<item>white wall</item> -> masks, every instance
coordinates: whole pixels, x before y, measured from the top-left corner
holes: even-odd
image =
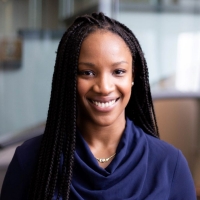
[[[197,45],[191,48],[189,48],[183,44],[180,40],[181,36],[185,33],[190,34],[190,39],[192,43],[200,43],[200,37],[196,37],[200,32],[200,28],[199,24],[200,20],[200,15],[189,14],[155,13],[145,13],[119,12],[118,20],[128,26],[135,34],[137,38],[138,38],[146,57],[150,75],[150,79],[151,83],[158,82],[160,78],[164,78],[172,76],[176,76],[180,79],[180,73],[181,68],[178,64],[181,58],[182,63],[188,58],[182,55],[180,51],[180,47],[185,49],[184,53],[189,55],[193,50],[193,57],[198,58],[199,54],[196,48],[200,49],[200,45]],[[193,68],[195,64],[197,73],[200,73],[200,60],[198,63],[194,63],[192,61],[187,63],[187,68]],[[199,83],[199,87],[194,86],[197,91],[200,91],[200,75],[197,80]],[[189,75],[186,71],[188,77],[187,81],[193,79],[193,74]],[[192,90],[194,85],[190,85],[192,86],[187,90]]]
[[[55,53],[57,50],[58,40],[53,40],[45,39],[47,40],[33,39],[25,39],[23,42],[23,50],[22,65],[20,69],[11,71],[5,71],[1,77],[0,75],[1,82],[4,86],[0,88],[1,103],[0,104],[0,135],[7,133],[7,134],[25,129],[38,124],[46,120],[51,88],[51,82],[55,61],[56,54]]]

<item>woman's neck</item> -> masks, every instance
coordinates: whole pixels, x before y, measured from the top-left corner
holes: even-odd
[[[81,123],[78,123],[78,127],[83,137],[86,141],[89,144],[87,145],[95,146],[95,143],[100,143],[105,146],[109,145],[109,144],[120,140],[121,136],[122,135],[125,128],[126,121],[125,118],[123,118],[121,119],[116,121],[110,125],[106,126],[101,126],[94,123],[88,120],[81,120]]]
[[[91,151],[95,158],[107,158],[116,153],[116,151],[117,147],[122,135],[125,128],[126,122],[125,118],[124,118],[114,122],[114,123],[108,126],[99,126],[89,121],[90,122],[83,120],[80,124],[79,122],[78,127],[83,137],[87,143]],[[100,166],[104,168],[112,161],[112,158],[109,162],[103,163],[99,163]]]

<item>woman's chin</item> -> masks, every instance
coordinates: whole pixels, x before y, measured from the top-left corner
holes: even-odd
[[[107,115],[103,116],[95,116],[95,117],[91,119],[92,123],[94,123],[96,126],[103,127],[115,125],[120,123],[121,124],[125,119],[124,114],[119,116],[114,116],[110,115],[112,116]]]

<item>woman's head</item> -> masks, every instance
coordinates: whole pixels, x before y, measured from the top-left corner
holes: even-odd
[[[99,126],[118,125],[123,123],[125,119],[125,108],[130,98],[132,84],[133,80],[132,63],[132,56],[130,51],[123,39],[116,34],[109,31],[101,30],[97,30],[89,34],[84,40],[81,46],[79,57],[77,80],[77,104],[78,114],[77,119],[79,128],[85,129],[84,125],[89,124],[95,126]]]
[[[69,199],[70,185],[73,169],[75,145],[76,139],[77,113],[79,112],[77,108],[77,99],[80,98],[80,90],[77,97],[77,79],[80,81],[78,73],[80,72],[81,67],[79,64],[80,54],[82,46],[93,34],[93,36],[98,33],[104,34],[108,33],[119,40],[125,47],[131,58],[132,63],[128,65],[131,70],[131,77],[127,83],[131,89],[128,95],[127,105],[125,109],[125,115],[128,117],[138,125],[148,134],[158,136],[157,128],[150,90],[148,76],[148,72],[146,62],[142,51],[138,41],[131,31],[125,26],[117,21],[116,21],[105,16],[101,13],[93,13],[95,14],[78,17],[72,25],[68,29],[61,39],[58,49],[52,84],[52,90],[46,126],[42,142],[36,171],[31,184],[29,195],[29,199],[51,199],[55,191],[58,178],[61,154],[63,154],[63,161],[58,191],[60,197],[62,194],[63,199]],[[132,88],[131,85],[132,79],[134,79],[134,85]],[[80,82],[78,82],[78,89],[80,86]],[[96,91],[99,89],[97,86]]]
[[[59,71],[63,78],[59,77],[60,81],[62,82],[63,88],[63,92],[58,92],[63,95],[65,90],[66,94],[66,98],[64,102],[70,101],[70,109],[74,109],[67,112],[75,112],[76,104],[76,93],[75,89],[77,86],[77,77],[79,57],[82,43],[89,35],[97,31],[107,32],[111,32],[116,35],[120,37],[126,44],[130,51],[132,55],[132,68],[134,79],[134,87],[132,88],[132,92],[130,100],[126,108],[126,116],[128,117],[145,130],[148,134],[157,135],[155,126],[154,117],[152,117],[153,113],[152,103],[149,85],[148,71],[145,59],[142,51],[138,41],[131,31],[127,27],[116,21],[107,17],[103,13],[95,14],[78,17],[65,34],[62,39],[59,46],[55,71]],[[57,88],[61,91],[61,87]]]

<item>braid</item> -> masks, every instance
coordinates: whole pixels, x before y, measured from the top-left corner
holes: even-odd
[[[137,39],[133,34],[130,29],[129,29],[124,25],[114,20],[107,20],[113,22],[111,23],[115,25],[111,30],[118,35],[123,38],[130,50],[133,56],[133,72],[135,76],[135,78],[134,82],[135,82],[132,92],[131,98],[126,108],[126,115],[142,128],[149,134],[158,137],[158,135],[159,137],[157,124],[150,90],[148,70],[145,58],[140,46],[140,45]],[[134,106],[133,102],[137,102]]]
[[[149,83],[148,71],[146,61],[138,41],[131,31],[124,25],[114,20],[109,18],[102,13],[94,13],[91,15],[87,15],[78,17],[65,33],[60,41],[54,70],[51,95],[46,126],[42,140],[35,172],[33,176],[28,194],[28,199],[33,200],[51,200],[57,190],[57,200],[61,197],[64,200],[68,200],[70,196],[70,187],[73,174],[74,156],[76,141],[77,96],[76,98],[77,79],[76,81],[79,55],[82,43],[89,34],[98,30],[110,31],[120,36],[125,42],[129,48],[133,58],[133,71],[135,84],[132,88],[131,96],[128,104],[125,110],[125,114],[138,125],[148,134],[158,137],[158,130],[152,100]]]

